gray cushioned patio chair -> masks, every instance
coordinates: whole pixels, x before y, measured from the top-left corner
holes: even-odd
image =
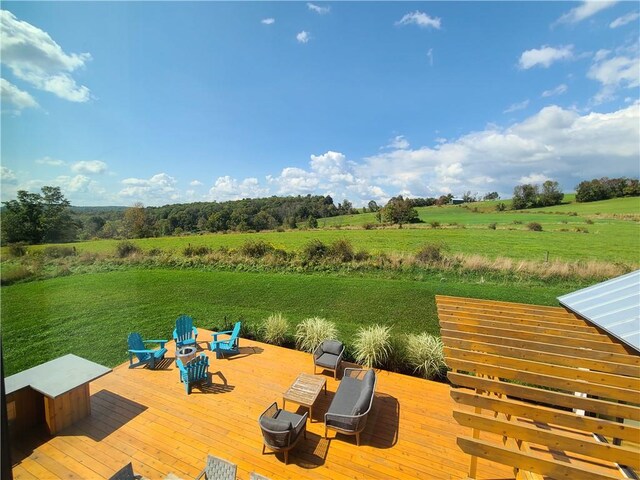
[[[278,408],[277,404],[275,401],[271,406],[266,409],[260,416],[258,420],[262,433],[264,442],[262,452],[264,455],[266,447],[277,452],[284,452],[285,464],[288,464],[288,452],[295,446],[302,436],[306,437],[306,422],[308,415],[307,411],[302,415],[295,414]]]
[[[206,480],[236,480],[237,467],[235,464],[209,454],[207,457],[207,463],[205,467],[196,478],[196,480],[203,478]]]
[[[322,369],[332,370],[334,373],[334,379],[337,379],[337,373],[341,363],[345,348],[343,344],[336,340],[325,340],[317,347],[313,354],[314,364],[314,375],[316,372],[316,368],[319,367]]]

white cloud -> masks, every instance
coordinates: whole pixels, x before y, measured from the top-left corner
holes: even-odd
[[[329,6],[325,7],[323,7],[316,5],[312,3],[307,3],[307,7],[312,11],[318,14],[322,15],[326,14],[330,12],[330,8]]]
[[[433,66],[434,61],[433,58],[433,48],[430,48],[427,53],[427,57],[429,60],[429,65],[432,66]]]
[[[275,23],[275,19],[273,18],[266,18],[261,20],[261,23],[267,25],[271,25]]]
[[[55,166],[63,166],[67,163],[63,161],[58,159],[54,159],[50,157],[46,156],[45,157],[38,159],[36,159],[35,163],[37,164]]]
[[[6,184],[16,184],[17,182],[17,178],[13,170],[3,166],[4,167],[0,167],[0,179],[1,183]]]
[[[518,181],[519,184],[541,184],[548,180],[552,179],[547,176],[540,173],[532,173],[526,176],[522,176]]]
[[[34,108],[39,106],[35,99],[27,92],[23,91],[8,81],[3,78],[0,78],[0,98],[3,105],[9,105],[13,107],[12,113],[19,113],[26,108]]]
[[[560,17],[555,23],[558,24],[564,23],[573,24],[577,23],[596,14],[601,11],[614,5],[618,1],[604,0],[589,0],[584,2],[580,5],[572,9],[568,12]]]
[[[99,174],[104,173],[107,169],[107,164],[101,161],[95,160],[91,161],[80,161],[75,163],[71,166],[71,170],[76,173],[95,174]]]
[[[522,179],[532,179],[533,173],[557,180],[568,188],[572,188],[582,179],[600,176],[637,176],[640,151],[640,109],[638,103],[611,113],[591,113],[583,115],[554,105],[545,108],[521,122],[507,127],[489,126],[485,130],[470,133],[438,145],[410,150],[394,150],[366,158],[353,169],[357,177],[377,184],[393,193],[403,190],[422,196],[449,191],[455,194],[469,190],[476,191],[483,180],[491,179],[491,189],[508,196],[516,183]]]
[[[415,11],[404,15],[399,21],[395,22],[395,25],[408,25],[413,24],[417,25],[422,28],[430,28],[441,29],[441,19],[438,17],[431,17],[427,14],[419,11]]]
[[[306,31],[300,31],[296,36],[297,41],[304,44],[308,43],[310,39],[310,33]]]
[[[547,69],[553,62],[564,60],[570,60],[573,56],[573,45],[566,46],[562,46],[557,48],[548,46],[543,46],[539,49],[534,49],[528,50],[522,53],[519,62],[520,68],[527,69],[537,66],[541,66]]]
[[[59,176],[54,180],[55,184],[60,186],[63,190],[71,193],[82,192],[87,192],[91,186],[98,185],[88,177],[84,175],[77,175],[72,177],[62,175],[64,176]]]
[[[561,84],[556,87],[552,89],[548,90],[546,90],[540,95],[545,98],[558,95],[562,95],[568,91],[568,86],[565,84]]]
[[[203,184],[203,183],[197,180],[194,180],[190,182],[190,185],[195,187],[196,186],[202,186]]]
[[[87,102],[90,98],[90,91],[86,86],[78,85],[70,74],[84,66],[91,58],[90,53],[68,54],[44,31],[26,22],[18,20],[12,13],[6,10],[0,10],[0,33],[2,40],[0,47],[0,55],[2,63],[8,67],[16,77],[27,82],[38,89],[52,93],[63,99],[75,102]]]
[[[525,100],[517,103],[512,104],[503,111],[503,113],[510,113],[521,110],[525,109],[529,104],[530,103],[529,98]]]
[[[617,90],[621,88],[635,88],[640,86],[640,55],[637,49],[633,47],[618,49],[618,53],[612,56],[612,52],[607,50],[600,50],[594,57],[593,63],[587,73],[588,78],[598,81],[601,85],[601,89],[592,101],[596,104],[613,99]]]
[[[385,148],[398,149],[405,149],[409,148],[410,145],[407,139],[402,135],[397,135],[399,136],[395,136]]]
[[[139,201],[147,205],[157,205],[172,202],[177,202],[180,198],[180,193],[176,187],[177,183],[176,179],[165,173],[160,173],[153,176],[149,179],[129,178],[122,180],[124,187],[118,194],[120,198],[130,200],[134,202]]]
[[[622,26],[632,22],[640,18],[640,13],[636,12],[631,12],[623,16],[617,18],[610,23],[609,27],[613,29],[618,28]]]
[[[244,179],[240,181],[229,176],[224,176],[216,179],[208,194],[209,199],[218,201],[237,200],[244,198],[257,197],[262,197],[268,194],[268,189],[260,186],[258,180],[253,177]]]

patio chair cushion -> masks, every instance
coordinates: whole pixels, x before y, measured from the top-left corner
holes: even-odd
[[[368,370],[365,374],[363,378],[364,385],[370,388],[370,390],[373,390],[374,385],[375,381],[375,375],[373,370]]]
[[[260,423],[262,427],[268,430],[272,431],[283,432],[288,431],[292,429],[292,424],[289,418],[282,416],[285,418],[261,417],[260,419]]]
[[[315,361],[315,364],[322,367],[332,368],[332,369],[336,367],[337,362],[338,358],[338,355],[326,352],[319,356]]]
[[[353,406],[352,415],[359,415],[367,411],[369,404],[371,400],[373,388],[373,383],[368,386],[365,380],[361,393]]]
[[[354,407],[354,401],[360,397],[362,390],[362,382],[354,378],[346,377],[341,381],[338,389],[331,403],[329,410],[330,413],[342,415],[352,415],[352,411]]]
[[[336,340],[325,340],[322,345],[322,351],[326,353],[332,354],[336,356],[340,355],[343,348],[343,344]]]

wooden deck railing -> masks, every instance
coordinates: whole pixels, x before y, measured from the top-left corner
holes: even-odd
[[[640,421],[640,355],[572,313],[560,308],[441,296],[436,297],[447,366],[451,368],[448,376],[453,385],[451,396],[460,405],[475,407],[473,411],[454,409],[453,416],[459,424],[471,428],[471,436],[458,436],[457,444],[470,457],[469,478],[476,478],[476,463],[478,457],[513,466],[517,478],[539,478],[602,479],[625,478],[621,469],[640,470],[640,428],[633,425]],[[502,435],[502,442],[493,442],[481,437],[481,432]]]

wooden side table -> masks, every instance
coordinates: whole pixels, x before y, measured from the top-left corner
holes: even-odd
[[[309,420],[312,421],[312,408],[323,386],[326,394],[326,379],[322,376],[317,376],[304,373],[301,373],[294,382],[283,395],[283,410],[287,401],[293,402],[309,409]]]

